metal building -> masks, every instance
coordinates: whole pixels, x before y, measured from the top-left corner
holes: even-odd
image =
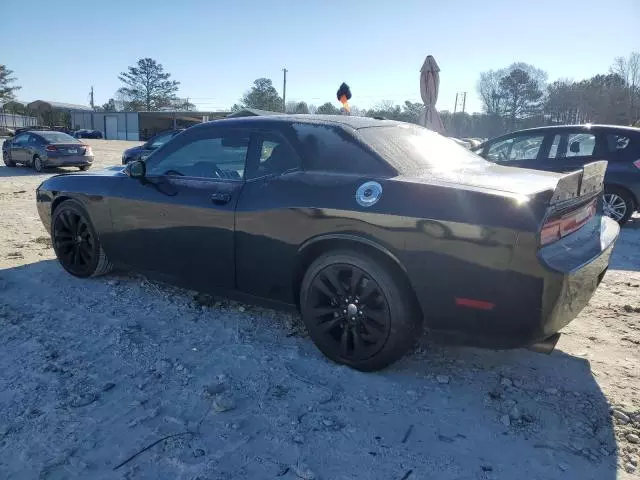
[[[137,112],[77,112],[71,112],[71,126],[73,130],[85,129],[101,130],[105,139],[131,140],[138,141],[146,140],[161,131],[170,129],[185,128],[201,122],[213,120],[226,117],[229,112],[195,112],[173,111]]]

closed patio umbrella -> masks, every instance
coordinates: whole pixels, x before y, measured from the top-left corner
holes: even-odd
[[[433,56],[429,54],[426,58],[420,71],[420,89],[421,95],[425,108],[422,112],[419,120],[421,125],[439,133],[444,133],[444,127],[439,114],[435,107],[437,101],[439,88],[439,68]]]

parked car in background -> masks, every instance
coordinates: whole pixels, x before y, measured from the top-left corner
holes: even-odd
[[[146,158],[154,151],[161,147],[176,135],[183,131],[185,129],[176,129],[174,130],[169,130],[161,132],[154,136],[142,145],[125,150],[122,156],[122,163],[123,165],[135,160],[140,160]]]
[[[470,149],[471,147],[471,143],[465,140],[454,137],[446,137],[448,138],[457,144],[463,147],[463,148]]]
[[[4,142],[2,146],[3,161],[7,167],[14,167],[18,164],[30,166],[39,173],[49,167],[60,167],[75,166],[83,170],[88,170],[93,162],[93,153],[91,147],[80,142],[75,138],[65,133],[54,131],[36,130],[34,131],[25,131]]]
[[[582,168],[585,164],[597,160],[607,160],[608,165],[605,177],[604,202],[604,213],[623,225],[640,206],[640,128],[589,124],[581,125],[542,127],[513,132],[487,141],[472,150],[488,160],[500,165],[558,172],[568,172]]]
[[[81,129],[74,132],[73,136],[76,138],[103,139],[103,135],[101,131],[99,130]]]
[[[45,180],[35,192],[38,211],[62,267],[77,278],[105,274],[114,266],[145,273],[148,277],[189,288],[287,308],[299,308],[313,342],[332,360],[362,370],[378,370],[403,357],[426,326],[434,338],[495,348],[527,347],[552,351],[560,329],[570,322],[588,302],[603,277],[620,228],[614,221],[601,215],[601,194],[606,162],[594,162],[572,173],[560,174],[496,166],[438,134],[416,125],[354,116],[278,115],[227,119],[198,124],[177,135],[143,161],[136,161],[89,175],[58,175]]]
[[[31,126],[27,127],[20,127],[15,129],[14,134],[14,135],[18,135],[21,133],[31,131],[49,131],[53,130],[50,127],[46,126]]]
[[[472,138],[462,138],[461,140],[468,143],[469,144],[471,149],[477,148],[477,147],[483,143],[486,139]]]

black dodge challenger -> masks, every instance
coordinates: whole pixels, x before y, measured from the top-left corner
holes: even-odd
[[[107,273],[113,266],[142,272],[150,277],[194,290],[215,292],[241,300],[299,309],[313,341],[327,357],[360,370],[379,370],[403,356],[424,329],[440,340],[493,348],[526,347],[550,351],[558,340],[558,331],[576,317],[589,300],[604,275],[619,231],[617,223],[602,214],[602,191],[606,162],[593,162],[576,171],[564,174],[505,167],[490,163],[444,137],[414,125],[361,117],[283,115],[222,120],[201,124],[180,133],[145,160],[101,171],[51,177],[37,188],[37,206],[60,263],[71,274],[83,278]]]

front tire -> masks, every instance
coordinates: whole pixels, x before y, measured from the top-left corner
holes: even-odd
[[[620,225],[624,225],[631,217],[635,209],[635,204],[634,200],[629,193],[622,189],[614,187],[605,187],[605,191],[603,197],[603,213],[613,219],[617,221]]]
[[[15,167],[16,165],[16,163],[11,160],[9,152],[4,151],[3,154],[3,160],[4,164],[8,167]]]
[[[101,276],[112,270],[112,265],[109,261],[102,247],[88,214],[79,202],[75,200],[67,200],[58,206],[52,214],[51,230],[52,244],[57,257],[63,268],[72,275],[82,278]]]
[[[326,253],[314,261],[305,273],[301,286],[300,303],[303,320],[314,343],[331,360],[361,371],[374,371],[382,369],[397,361],[406,354],[419,334],[420,321],[410,296],[397,277],[380,263],[368,256],[355,252],[343,250]]]
[[[43,163],[41,159],[38,155],[33,156],[33,160],[32,164],[35,171],[39,173],[43,173],[44,167]]]

